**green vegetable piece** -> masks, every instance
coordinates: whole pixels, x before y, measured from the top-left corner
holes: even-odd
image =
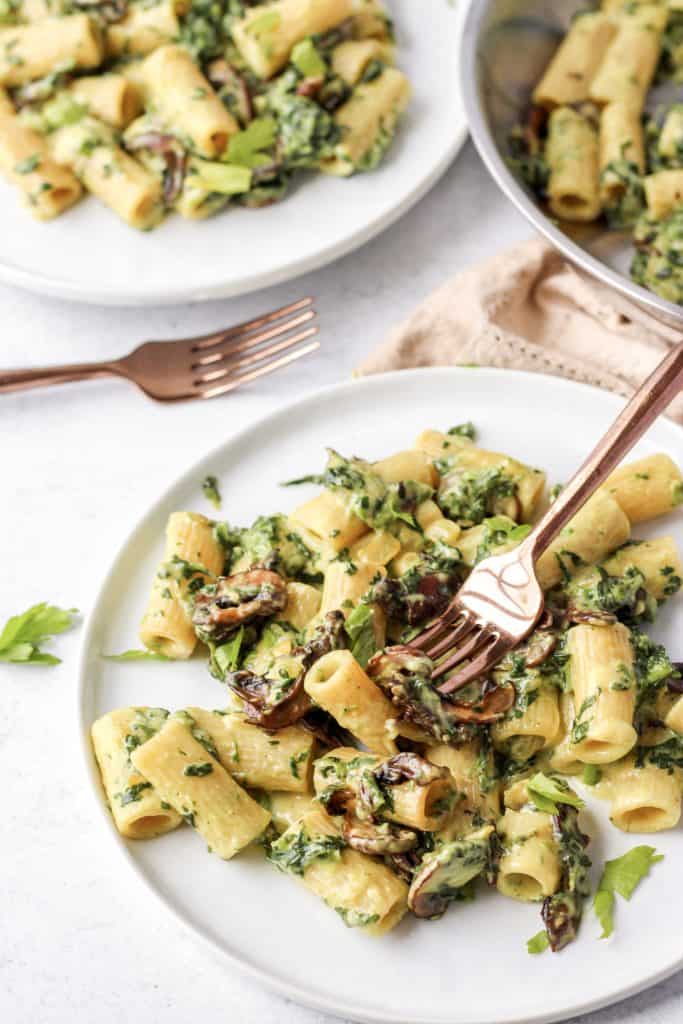
[[[630,900],[639,883],[648,875],[652,866],[663,859],[663,855],[657,854],[656,849],[646,844],[635,847],[620,857],[606,862],[600,882],[593,903],[593,907],[603,930],[600,938],[606,938],[613,933],[613,912],[615,900],[614,896],[616,892],[625,899]]]
[[[307,78],[325,78],[327,71],[327,66],[315,46],[313,40],[309,37],[296,44],[291,53],[291,61],[300,73]]]
[[[270,116],[264,116],[251,121],[245,129],[232,136],[228,144],[227,156],[230,163],[252,168],[269,161],[270,157],[262,150],[268,150],[274,143],[277,131],[277,124],[274,118]]]
[[[211,649],[211,666],[218,678],[224,680],[227,673],[238,669],[240,660],[241,650],[244,638],[244,629],[242,625],[239,630],[227,641],[222,644]]]
[[[546,931],[542,930],[527,941],[527,952],[532,955],[537,955],[543,953],[549,946],[549,938]]]
[[[217,510],[221,505],[221,495],[219,490],[218,481],[216,477],[212,475],[208,475],[202,482],[202,489],[205,497]]]
[[[375,612],[373,607],[362,603],[354,609],[346,620],[345,629],[350,641],[351,652],[362,668],[366,667],[370,659],[378,649],[375,638],[374,623]]]
[[[233,195],[247,192],[251,186],[252,174],[251,170],[247,167],[238,166],[234,164],[225,164],[217,162],[204,161],[195,163],[195,182],[210,192],[226,195]]]
[[[31,607],[27,611],[8,620],[0,636],[0,662],[39,664],[53,665],[60,663],[61,659],[40,650],[40,644],[48,638],[63,632],[71,627],[76,609],[65,610],[42,602]]]
[[[558,804],[565,804],[581,810],[585,803],[570,787],[563,779],[556,777],[551,777],[539,772],[527,781],[527,790],[532,801],[539,810],[552,814],[558,814]]]
[[[108,655],[101,655],[106,660],[118,662],[139,661],[168,661],[172,660],[165,655],[156,651],[141,649],[130,649],[118,654]]]

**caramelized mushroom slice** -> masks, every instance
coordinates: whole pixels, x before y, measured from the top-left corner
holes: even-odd
[[[506,713],[514,703],[515,691],[512,683],[497,686],[488,680],[484,682],[480,698],[471,702],[450,702],[438,692],[431,679],[433,663],[428,657],[404,645],[397,645],[373,656],[366,669],[368,674],[400,710],[403,718],[420,726],[444,743],[469,738],[462,732],[470,726],[494,721]]]
[[[226,680],[231,689],[245,702],[245,712],[249,721],[267,730],[276,730],[284,728],[300,720],[313,706],[303,686],[304,674],[303,670],[291,686],[284,688],[281,680],[256,675],[246,670],[229,673]]]
[[[378,825],[364,821],[362,822],[347,817],[344,821],[342,828],[343,838],[351,848],[368,855],[377,856],[388,854],[400,854],[413,848],[417,845],[418,839],[417,834],[412,830],[385,823]]]
[[[434,918],[442,916],[451,901],[459,897],[462,887],[486,869],[489,852],[489,837],[493,827],[488,826],[466,838],[446,843],[425,857],[410,886],[408,897],[408,906],[418,918]]]
[[[228,61],[223,58],[219,58],[210,62],[207,68],[207,77],[212,84],[228,94],[232,101],[231,107],[243,125],[249,124],[253,117],[253,106],[250,93],[245,80]]]
[[[567,616],[570,623],[577,624],[584,624],[602,626],[615,623],[618,618],[612,613],[595,609],[583,609],[570,605],[567,609]]]
[[[225,639],[242,625],[255,619],[266,618],[285,608],[287,600],[286,582],[278,573],[258,568],[226,577],[219,577],[217,581],[203,587],[195,594],[192,621],[198,636],[203,640],[218,642]]]
[[[547,630],[537,630],[532,636],[526,647],[525,658],[525,663],[528,668],[536,668],[545,662],[550,656],[556,648],[558,640],[557,635]]]
[[[401,784],[406,781],[413,781],[419,786],[426,786],[437,780],[450,776],[448,769],[433,764],[414,752],[406,751],[393,756],[378,766],[374,773],[375,778],[380,785],[392,786]]]
[[[480,698],[472,702],[453,704],[452,709],[453,716],[458,722],[484,724],[494,722],[508,712],[515,702],[516,692],[513,683],[507,683],[496,685],[487,680],[484,684]]]
[[[142,149],[147,149],[162,156],[166,164],[166,168],[163,177],[163,190],[164,200],[168,203],[173,202],[179,194],[183,186],[187,164],[187,153],[178,140],[172,135],[151,129],[125,141],[125,148],[131,152]]]
[[[346,648],[347,640],[344,628],[345,618],[341,611],[336,610],[327,613],[324,617],[323,622],[316,630],[311,640],[295,649],[293,655],[300,658],[305,669],[310,668],[315,661],[334,650]]]

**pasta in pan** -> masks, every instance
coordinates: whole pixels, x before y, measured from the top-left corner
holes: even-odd
[[[395,46],[391,19],[380,2],[358,4],[351,0],[237,0],[211,5],[202,0],[98,0],[80,4],[67,0],[11,0],[0,13],[0,84],[3,115],[0,119],[0,172],[21,189],[29,211],[42,220],[57,216],[90,192],[133,228],[150,231],[172,210],[187,219],[200,221],[233,202],[253,209],[282,200],[299,170],[315,170],[342,177],[374,169],[384,158],[410,97],[409,79],[394,66]],[[13,158],[20,128],[30,153],[44,165],[42,178],[18,179]],[[91,152],[93,138],[107,141]]]
[[[528,117],[511,129],[509,165],[548,208],[552,215],[567,222],[591,222],[603,218],[611,228],[632,230],[635,250],[630,273],[637,282],[677,304],[683,304],[683,276],[680,252],[683,245],[683,106],[676,102],[662,108],[651,87],[668,79],[683,80],[683,7],[665,0],[638,2],[631,0],[598,0],[576,14],[531,96]]]
[[[683,500],[680,469],[666,454],[654,455],[621,467],[572,520],[536,566],[545,592],[546,614],[525,642],[500,660],[488,676],[446,698],[430,677],[435,664],[410,642],[450,601],[476,562],[520,543],[544,504],[545,475],[515,458],[477,446],[471,423],[444,432],[424,431],[407,450],[374,462],[329,451],[325,470],[290,483],[322,485],[323,491],[290,514],[262,515],[247,529],[185,511],[172,514],[141,637],[152,654],[182,661],[198,646],[215,678],[228,685],[229,705],[215,710],[191,705],[172,714],[162,709],[120,708],[105,715],[92,726],[93,745],[115,825],[127,839],[147,838],[189,823],[216,855],[228,860],[253,843],[264,845],[268,860],[338,912],[345,924],[379,936],[397,925],[406,913],[432,919],[472,892],[480,875],[508,898],[541,903],[548,944],[557,951],[575,936],[589,889],[587,842],[578,817],[583,801],[566,779],[578,776],[609,801],[611,822],[623,832],[655,832],[678,823],[683,792],[683,703],[679,670],[642,629],[682,586],[683,564],[672,538],[632,539],[631,525],[669,513]]]

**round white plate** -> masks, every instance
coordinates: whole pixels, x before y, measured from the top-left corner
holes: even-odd
[[[139,305],[195,301],[233,296],[275,284],[320,267],[355,249],[390,225],[424,195],[449,165],[466,138],[466,123],[461,103],[457,62],[460,31],[469,0],[461,0],[453,7],[443,0],[430,4],[428,17],[416,0],[391,0],[398,41],[398,63],[411,80],[415,94],[387,158],[376,171],[343,180],[317,175],[301,176],[284,202],[259,210],[235,208],[202,222],[189,222],[173,214],[155,232],[137,233],[92,197],[48,225],[37,222],[20,206],[14,188],[0,181],[0,221],[3,226],[0,248],[0,281],[67,299],[116,305]]]
[[[163,526],[171,510],[189,508],[211,513],[199,486],[207,472],[219,476],[225,514],[244,525],[258,514],[291,509],[309,489],[283,490],[277,483],[320,469],[324,460],[323,444],[373,459],[408,446],[423,427],[444,428],[470,418],[480,428],[480,442],[547,469],[551,483],[566,480],[623,405],[618,397],[563,380],[518,372],[462,368],[406,371],[344,384],[289,406],[240,434],[194,466],[155,505],[131,534],[103,586],[87,627],[80,671],[79,712],[90,781],[109,832],[138,874],[179,919],[223,955],[284,996],[354,1020],[406,1024],[525,1024],[566,1018],[616,1000],[661,979],[683,964],[680,937],[683,903],[678,866],[683,849],[681,830],[654,836],[625,836],[608,825],[604,804],[591,800],[582,820],[595,839],[590,848],[596,874],[605,859],[646,841],[667,855],[628,903],[618,900],[615,936],[601,943],[596,919],[588,911],[578,941],[559,955],[528,956],[524,941],[541,929],[538,907],[519,904],[485,891],[474,902],[453,906],[439,923],[422,923],[409,918],[387,937],[375,940],[344,927],[336,915],[303,887],[267,864],[258,849],[227,863],[209,855],[196,834],[186,828],[149,842],[124,843],[116,833],[102,804],[86,730],[95,717],[115,707],[145,703],[173,708],[191,704],[220,708],[225,694],[200,659],[178,664],[107,662],[99,654],[137,646],[137,627],[162,549]],[[662,450],[683,461],[683,431],[668,421],[659,421],[635,452],[642,455]],[[675,601],[662,610],[655,634],[679,659],[683,653],[675,625],[680,614]],[[683,545],[683,517],[677,514],[650,532],[673,533]]]

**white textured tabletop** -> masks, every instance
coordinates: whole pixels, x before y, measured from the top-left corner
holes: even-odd
[[[321,325],[321,353],[226,400],[159,407],[123,383],[102,381],[7,397],[0,401],[0,621],[42,599],[88,611],[107,564],[133,524],[162,488],[200,455],[236,430],[291,398],[347,378],[362,355],[446,276],[527,236],[530,230],[493,186],[470,145],[434,190],[395,226],[359,252],[298,281],[236,300],[199,306],[120,311],[61,303],[0,287],[0,364],[7,367],[105,358],[120,354],[140,339],[188,336],[242,320],[308,293],[316,296]],[[4,793],[0,848],[0,1020],[9,1024],[118,1024],[122,1021],[171,1024],[218,1019],[248,1024],[319,1024],[330,1019],[279,999],[216,959],[180,928],[138,884],[94,817],[76,745],[74,677],[79,645],[78,628],[52,646],[64,661],[54,669],[0,665],[0,769]],[[683,972],[646,993],[580,1020],[594,1024],[675,1024],[683,1014]]]

